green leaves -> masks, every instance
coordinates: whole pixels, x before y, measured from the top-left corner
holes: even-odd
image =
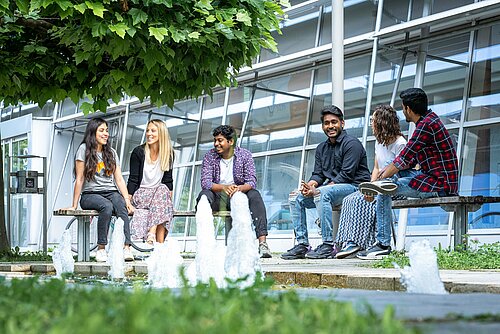
[[[134,26],[138,25],[140,23],[146,23],[148,19],[148,15],[144,12],[142,10],[135,8],[133,8],[128,11],[129,15],[132,16]]]
[[[128,28],[127,24],[126,24],[122,22],[112,25],[110,25],[107,27],[111,30],[110,31],[114,32],[119,36],[122,38],[124,38]]]
[[[157,41],[161,43],[168,34],[168,30],[167,29],[163,27],[159,28],[153,27],[149,27],[149,35],[154,37]]]
[[[108,10],[106,9],[105,9],[102,3],[96,2],[85,1],[86,6],[91,10],[92,10],[93,14],[101,18],[103,18],[105,10],[106,11]]]
[[[0,100],[7,104],[16,104],[20,101],[33,101],[43,105],[48,98],[55,101],[69,97],[76,103],[85,93],[92,97],[92,107],[85,105],[85,111],[105,110],[109,99],[117,100],[122,93],[142,99],[149,96],[154,103],[173,105],[175,100],[197,96],[204,92],[210,93],[213,87],[231,85],[231,79],[243,65],[251,65],[251,60],[259,54],[261,46],[276,50],[276,44],[270,32],[278,31],[283,12],[280,6],[280,0],[237,0],[231,1],[191,0],[176,1],[152,0],[128,0],[129,9],[125,11],[118,0],[99,1],[95,0],[77,1],[65,0],[0,0],[0,17],[2,21],[0,28]]]
[[[251,19],[247,12],[242,10],[239,10],[236,16],[236,20],[243,23],[248,26],[251,26]]]

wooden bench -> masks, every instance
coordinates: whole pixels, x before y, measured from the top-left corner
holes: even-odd
[[[483,204],[494,203],[500,203],[500,197],[484,196],[448,196],[446,197],[438,197],[423,199],[394,200],[392,204],[392,209],[398,209],[419,208],[440,206],[444,211],[453,213],[453,218],[451,222],[454,233],[454,240],[453,245],[456,247],[466,241],[464,237],[468,229],[468,214],[479,210]],[[403,223],[398,227],[405,233],[400,235],[404,238],[406,234],[406,218]]]
[[[97,210],[72,210],[60,209],[53,212],[53,216],[58,216],[75,217],[77,220],[77,261],[90,261],[90,224],[92,217],[99,215]],[[219,211],[217,212],[213,212],[213,217],[220,217],[224,218],[225,224],[226,243],[228,233],[231,228],[232,222],[230,214],[230,211]],[[196,213],[195,211],[174,211],[174,217],[195,217]],[[139,251],[147,251],[137,246],[132,242],[132,246]],[[150,251],[151,249],[146,250]]]
[[[453,213],[452,225],[454,233],[454,247],[456,247],[464,242],[464,236],[467,232],[468,226],[468,213],[478,211],[483,204],[500,203],[500,197],[482,196],[450,196],[446,197],[436,197],[424,199],[418,199],[412,198],[401,200],[392,200],[392,209],[402,209],[419,208],[440,206],[443,210]],[[398,231],[402,231],[399,233],[398,243],[403,243],[406,236],[406,219],[400,219],[403,221],[399,223]],[[340,211],[341,206],[336,206],[333,211]],[[398,249],[402,249],[402,247],[398,247]]]

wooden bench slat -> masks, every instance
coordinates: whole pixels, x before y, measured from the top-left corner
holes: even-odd
[[[63,209],[55,210],[53,212],[53,216],[94,216],[98,215],[98,211],[94,210],[83,210],[79,209],[75,210]],[[197,212],[190,210],[184,211],[183,209],[178,211],[174,211],[174,217],[195,217]],[[230,211],[212,211],[213,216],[220,217],[230,217]]]

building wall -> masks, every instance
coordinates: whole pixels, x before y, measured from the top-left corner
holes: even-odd
[[[441,117],[455,141],[461,169],[460,191],[462,195],[499,195],[500,173],[499,149],[500,107],[500,4],[496,1],[451,0],[447,1],[417,0],[412,1],[386,0],[381,8],[375,1],[345,0],[345,62],[334,66],[344,66],[344,108],[347,132],[358,137],[365,145],[371,165],[374,153],[374,139],[367,121],[371,111],[378,104],[393,103],[401,118],[401,126],[406,136],[411,129],[402,116],[398,95],[403,89],[420,85],[429,95],[430,108]],[[240,134],[238,144],[252,151],[257,168],[258,184],[267,208],[270,245],[273,251],[285,250],[293,244],[293,228],[288,210],[288,193],[299,185],[300,180],[309,178],[313,167],[314,149],[325,137],[320,127],[319,110],[332,101],[331,22],[331,1],[293,1],[288,20],[283,24],[283,35],[276,34],[279,52],[275,55],[264,49],[253,67],[241,69],[237,87],[216,89],[213,96],[176,102],[174,108],[152,106],[148,101],[140,102],[133,98],[126,98],[118,105],[113,105],[104,117],[110,119],[112,130],[112,145],[123,153],[122,169],[127,173],[129,156],[132,148],[142,142],[147,119],[158,118],[165,120],[176,150],[174,177],[174,203],[177,210],[193,209],[196,196],[200,189],[199,179],[202,156],[212,147],[211,129],[221,124],[232,124]],[[55,110],[55,119],[51,177],[52,207],[69,206],[72,194],[72,158],[64,165],[68,144],[74,143],[69,157],[74,157],[74,148],[79,142],[87,120],[73,103],[66,99]],[[408,217],[408,234],[410,238],[431,237],[432,242],[449,246],[449,214],[438,208],[410,209]],[[470,233],[488,241],[499,239],[500,217],[492,212],[500,211],[500,204],[484,206],[470,216]],[[196,233],[194,221],[188,219],[176,219],[170,235],[184,241],[185,250],[193,250]],[[48,240],[55,243],[65,221],[52,217]],[[321,241],[314,224],[314,212],[310,212],[309,225],[313,245]],[[63,174],[59,188],[53,175],[57,171]],[[4,108],[2,115],[13,116],[12,110]],[[380,22],[380,30],[375,32],[377,17]],[[378,42],[374,50],[374,39]]]

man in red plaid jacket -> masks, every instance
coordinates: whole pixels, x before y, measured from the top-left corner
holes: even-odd
[[[390,243],[391,236],[392,204],[391,196],[398,195],[414,198],[422,198],[456,195],[458,191],[458,161],[454,145],[448,132],[437,114],[428,109],[428,99],[426,93],[421,88],[411,88],[401,92],[400,97],[402,101],[403,113],[407,122],[414,122],[416,127],[406,146],[392,162],[380,172],[378,179],[381,180],[389,178],[398,186],[396,192],[390,195],[377,195],[376,213],[377,217],[377,241],[373,246],[357,255],[360,259],[377,259],[389,254],[391,250]],[[405,169],[418,168],[417,172],[411,176],[397,178],[396,173]]]

